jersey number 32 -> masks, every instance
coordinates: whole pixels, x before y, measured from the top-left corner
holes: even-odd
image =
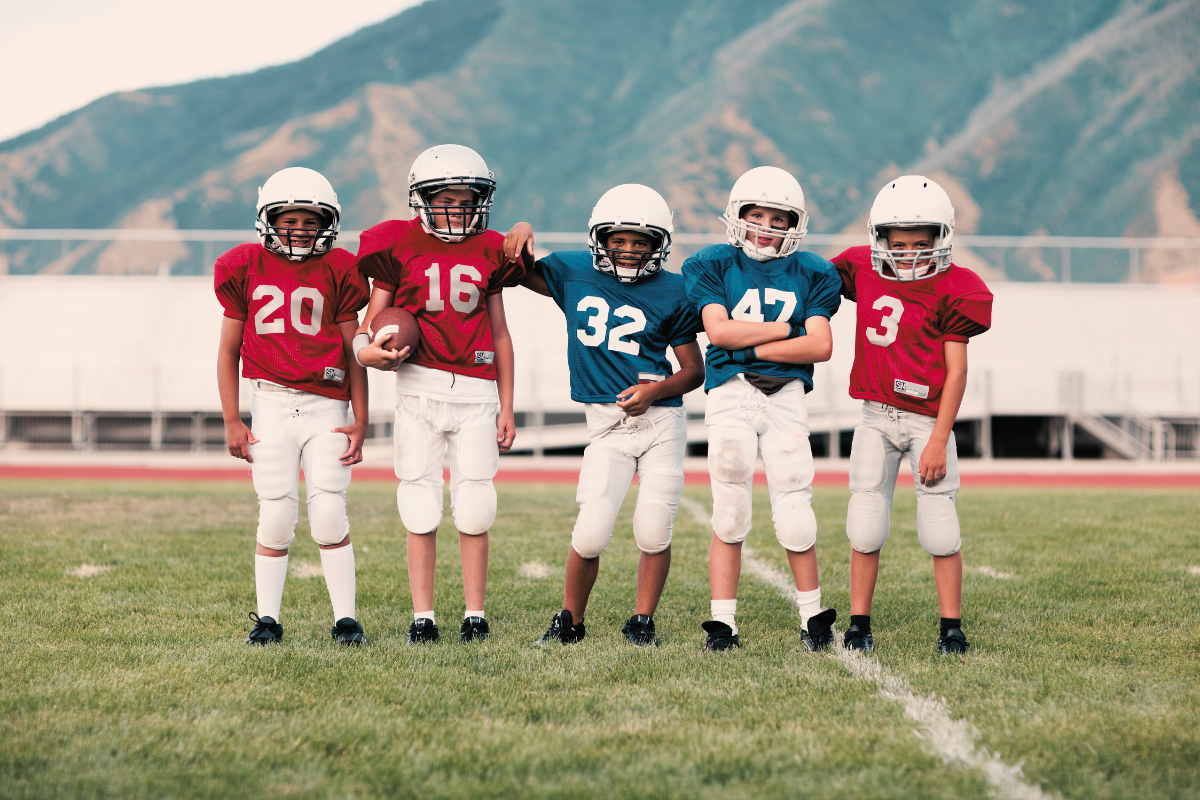
[[[586,313],[580,320],[584,327],[577,329],[577,336],[584,345],[592,347],[598,346],[604,342],[607,334],[607,345],[609,350],[636,356],[640,354],[640,345],[635,341],[629,341],[623,337],[644,331],[646,324],[646,317],[640,309],[627,305],[620,306],[613,313],[614,317],[626,319],[630,321],[607,330],[610,317],[609,305],[604,299],[595,296],[587,296],[580,300],[577,306],[577,311]]]

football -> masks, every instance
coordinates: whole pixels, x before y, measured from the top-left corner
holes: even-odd
[[[414,316],[406,310],[396,307],[387,307],[373,317],[368,327],[372,341],[376,341],[381,335],[390,334],[386,341],[382,343],[386,350],[401,350],[405,347],[410,347],[414,353],[420,342],[421,338],[419,326]]]

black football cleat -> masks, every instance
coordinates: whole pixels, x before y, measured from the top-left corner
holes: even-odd
[[[738,634],[733,633],[733,629],[728,625],[722,622],[711,620],[702,623],[702,629],[707,633],[704,649],[708,651],[725,651],[740,648],[740,642]]]
[[[845,649],[866,653],[873,652],[873,640],[871,632],[863,633],[858,625],[851,625],[844,634],[843,645]]]
[[[656,647],[655,623],[650,615],[634,614],[624,625],[622,631],[628,641],[636,647]]]
[[[357,621],[350,617],[345,617],[336,621],[335,625],[331,629],[331,636],[333,640],[348,646],[359,646],[369,643],[362,627]]]
[[[465,643],[477,640],[486,640],[490,634],[490,630],[487,621],[482,617],[473,616],[464,618],[460,631],[460,641]]]
[[[269,616],[262,617],[251,611],[249,617],[255,624],[249,635],[244,639],[245,643],[263,646],[280,641],[283,637],[283,627]]]
[[[407,645],[433,643],[439,639],[439,631],[435,623],[431,620],[427,618],[420,618],[411,623],[407,639]]]
[[[809,618],[808,623],[808,630],[801,629],[801,637],[803,645],[810,651],[815,652],[829,645],[834,640],[832,626],[837,617],[836,610],[831,608],[823,611]]]
[[[582,622],[578,624],[573,624],[572,613],[564,609],[553,617],[551,625],[546,632],[536,643],[540,645],[550,644],[556,642],[564,645],[576,643],[585,638],[586,632],[585,626]]]
[[[939,636],[938,645],[940,651],[942,655],[965,654],[970,647],[970,643],[966,640],[965,636],[959,628],[949,628],[945,635]]]

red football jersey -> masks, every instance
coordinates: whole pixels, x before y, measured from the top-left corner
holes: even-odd
[[[850,383],[850,396],[859,399],[873,400],[922,415],[937,416],[945,380],[944,341],[964,342],[990,328],[993,296],[980,278],[968,269],[954,265],[941,274],[922,280],[907,282],[883,279],[872,268],[870,246],[852,247],[832,260],[843,280],[842,295],[857,304],[855,354]]]
[[[456,243],[446,243],[426,232],[417,218],[405,221],[393,220],[380,223],[361,234],[358,258],[359,270],[374,281],[374,287],[395,292],[394,305],[413,313],[420,327],[422,342],[406,362],[492,381],[496,379],[492,332],[485,298],[519,283],[526,271],[521,262],[505,263],[502,234],[489,230]]]
[[[358,312],[368,303],[368,290],[351,253],[337,248],[321,256],[295,263],[255,243],[236,246],[216,260],[214,273],[215,290],[226,317],[246,321],[241,352],[243,377],[264,380],[332,398],[349,400],[348,364],[338,323],[358,320]]]

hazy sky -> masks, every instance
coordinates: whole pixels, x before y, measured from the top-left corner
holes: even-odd
[[[110,92],[186,82],[200,78],[248,72],[263,66],[294,61],[362,27],[385,19],[421,0],[355,0],[339,3],[316,0],[293,0],[269,3],[256,0],[205,0],[199,4],[156,0],[0,0],[0,141],[33,129]]]

